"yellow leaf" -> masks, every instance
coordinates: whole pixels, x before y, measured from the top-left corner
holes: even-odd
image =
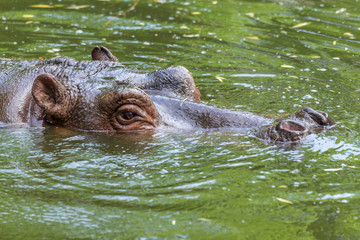
[[[218,75],[214,77],[222,83],[224,82],[222,81],[226,79],[225,78]]]
[[[332,44],[334,45],[338,44],[337,43],[336,39],[335,42],[334,40]]]
[[[89,5],[77,5],[79,6],[75,6],[67,7],[67,9],[78,10],[83,8],[87,8],[91,6]]]
[[[245,38],[253,40],[259,40],[259,37],[257,36],[249,36]]]
[[[179,28],[183,29],[188,29],[188,27],[184,25]]]
[[[278,201],[290,204],[294,204],[294,203],[288,200],[282,198],[278,198],[277,196],[276,200],[278,200]]]
[[[283,68],[295,68],[293,66],[284,64],[280,66]]]
[[[210,222],[212,220],[205,218],[198,218],[198,220],[202,221],[206,221]]]
[[[200,15],[201,13],[197,11],[190,13],[193,15]]]
[[[32,5],[29,7],[36,8],[54,8],[54,6],[50,5],[42,4],[38,4],[40,5]]]
[[[347,166],[348,168],[359,169],[360,167],[352,166],[348,165],[350,166]]]
[[[31,23],[35,24],[39,24],[41,22],[37,21],[28,21],[24,23],[27,24],[31,24]]]
[[[305,22],[298,24],[292,27],[293,28],[300,28],[305,26],[311,24],[311,22]]]
[[[23,14],[23,16],[21,17],[26,18],[33,18],[34,16],[35,15],[27,14]]]
[[[254,13],[250,12],[251,13],[246,13],[245,15],[250,17],[253,18],[254,18]]]
[[[280,185],[279,188],[287,188],[287,186],[285,185]]]

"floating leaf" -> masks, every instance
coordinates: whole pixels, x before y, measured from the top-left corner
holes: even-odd
[[[226,79],[225,78],[218,75],[214,77],[222,83],[224,82],[222,81]]]
[[[276,200],[278,200],[278,201],[290,204],[294,204],[294,203],[288,200],[282,198],[278,198],[277,196]]]
[[[188,29],[188,27],[184,25],[179,28],[183,29]]]
[[[338,10],[335,12],[337,14],[345,12],[347,9],[346,8],[342,8]]]
[[[246,16],[248,16],[252,18],[254,18],[255,14],[254,16],[254,13],[250,12],[251,13],[245,13]]]
[[[196,12],[193,12],[190,14],[195,15],[200,15],[202,13],[198,11],[194,11]]]
[[[295,68],[291,65],[288,65],[284,64],[280,66],[283,68]]]
[[[40,4],[36,5],[32,5],[29,7],[36,8],[54,8],[54,6],[50,5],[43,4]]]
[[[287,188],[287,186],[285,185],[280,185],[279,188]]]
[[[202,221],[206,221],[210,222],[212,220],[205,218],[198,218],[198,220]]]
[[[355,169],[359,169],[360,167],[352,166],[348,165],[350,166],[346,166],[349,168]]]
[[[346,32],[342,35],[346,36],[353,37],[355,36],[353,34],[349,32]]]
[[[47,52],[51,53],[60,52],[60,49],[56,48],[52,49],[47,50]]]
[[[36,17],[34,15],[30,14],[23,14],[23,16],[21,17],[26,18],[31,18]]]
[[[298,24],[292,27],[293,28],[300,28],[308,25],[312,23],[310,22],[305,22]]]
[[[32,24],[30,23],[35,24],[40,24],[40,22],[38,21],[28,21],[24,24]]]
[[[183,37],[193,38],[196,37],[200,37],[200,34],[184,34]]]
[[[67,9],[76,10],[77,10],[90,7],[90,5],[79,5],[75,6],[67,7]]]
[[[324,169],[324,171],[330,172],[341,171],[344,169],[342,168],[332,168],[330,169]]]
[[[259,37],[257,36],[249,36],[245,38],[253,40],[259,40]]]

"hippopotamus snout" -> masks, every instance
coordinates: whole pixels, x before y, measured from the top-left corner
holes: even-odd
[[[306,107],[294,113],[294,115],[289,119],[281,120],[277,125],[264,127],[255,133],[255,135],[261,138],[265,139],[269,139],[276,142],[283,142],[296,141],[300,140],[304,138],[308,135],[312,133],[317,133],[326,128],[329,128],[335,125],[335,121],[325,112],[313,110],[312,108]]]

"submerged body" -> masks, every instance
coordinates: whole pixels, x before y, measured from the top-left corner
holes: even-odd
[[[0,65],[0,121],[6,123],[29,123],[30,125],[49,124],[84,130],[101,131],[125,131],[153,129],[162,126],[181,128],[248,128],[253,129],[256,136],[269,140],[278,141],[296,141],[310,133],[317,131],[334,124],[333,120],[325,113],[306,108],[301,110],[288,120],[285,120],[274,126],[269,125],[272,121],[266,118],[245,112],[220,109],[200,103],[200,93],[196,86],[192,76],[186,68],[180,66],[172,67],[148,73],[125,67],[104,47],[95,47],[92,53],[93,61],[78,61],[68,58],[61,58],[44,61],[23,61],[1,60]]]

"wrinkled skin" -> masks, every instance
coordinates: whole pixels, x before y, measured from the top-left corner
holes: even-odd
[[[272,125],[273,120],[245,112],[220,109],[201,103],[199,91],[196,86],[191,74],[185,67],[175,66],[148,73],[128,68],[117,62],[117,58],[105,47],[95,47],[92,52],[92,61],[78,61],[67,58],[60,58],[43,61],[21,61],[1,60],[0,71],[0,121],[6,123],[27,123],[33,126],[46,124],[81,130],[114,132],[125,131],[152,130],[156,128],[227,128],[248,129],[256,136],[266,140],[278,142],[288,142],[300,140],[309,134],[318,132],[331,126],[336,123],[325,113],[308,108],[303,108],[288,119]]]

